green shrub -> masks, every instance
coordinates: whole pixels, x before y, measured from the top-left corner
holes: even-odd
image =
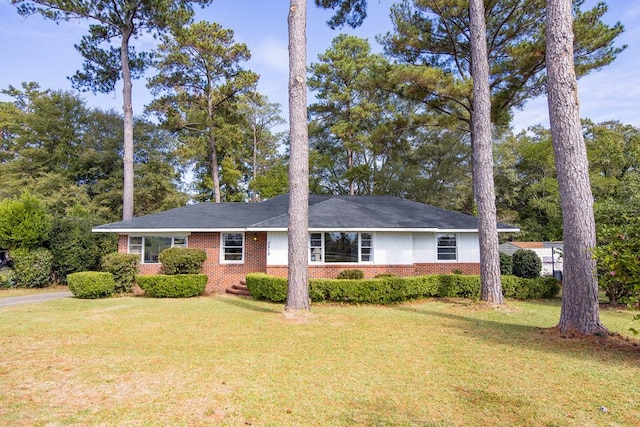
[[[21,248],[10,251],[10,257],[13,261],[16,284],[17,287],[30,288],[36,288],[48,286],[50,283],[52,267],[52,256],[49,250],[42,248],[32,249]]]
[[[131,292],[134,284],[140,261],[140,256],[135,254],[127,254],[115,252],[105,255],[102,259],[102,270],[113,274],[115,285],[115,291],[119,293],[126,293]]]
[[[142,275],[136,276],[136,281],[142,290],[144,290],[146,296],[160,298],[180,298],[198,296],[204,293],[207,284],[208,276],[201,274],[180,274],[176,275]]]
[[[312,301],[317,302],[325,301],[358,304],[392,304],[414,299],[434,297],[446,298],[451,297],[478,299],[480,295],[480,277],[475,275],[465,275],[443,274],[412,277],[386,277],[360,280],[346,279],[309,279],[309,296]],[[503,291],[506,298],[528,299],[533,298],[538,299],[555,297],[559,290],[558,282],[552,278],[525,279],[512,276],[504,276]],[[278,302],[285,302],[287,293],[287,279],[279,277],[274,277],[261,273],[246,276],[246,284],[254,298]]]
[[[96,236],[91,230],[91,223],[87,220],[75,217],[54,218],[50,242],[50,246],[53,257],[53,275],[56,282],[65,283],[67,275],[76,272],[97,270],[100,266],[100,248],[97,243]]]
[[[512,275],[513,273],[513,263],[512,258],[511,256],[504,253],[499,253],[500,263],[500,267],[501,275]]]
[[[503,293],[506,298],[521,299],[521,300],[532,299],[550,299],[556,297],[561,289],[559,283],[555,278],[551,277],[523,278],[512,275],[506,275],[502,277],[502,283]]]
[[[253,273],[246,276],[245,282],[248,289],[253,297],[257,299],[273,301],[274,302],[285,302],[287,295],[287,279],[285,278],[270,276],[263,273]]]
[[[15,273],[13,269],[6,267],[0,269],[0,289],[7,289],[12,288],[16,286],[15,277]]]
[[[42,245],[48,241],[52,225],[52,220],[46,209],[39,199],[27,192],[23,192],[20,198],[8,199],[0,201],[0,247],[11,249],[20,248],[36,248]]]
[[[382,273],[374,276],[374,278],[387,278],[398,277],[397,275],[389,273]]]
[[[513,254],[512,259],[513,266],[512,269],[513,275],[524,278],[535,278],[540,276],[542,265],[542,263],[539,257],[534,251],[519,249]]]
[[[115,283],[113,275],[107,272],[78,272],[67,275],[69,289],[74,296],[78,298],[92,299],[109,297],[113,295],[115,291]]]
[[[337,279],[346,279],[357,280],[364,279],[364,273],[362,270],[354,269],[348,269],[342,271],[338,274]]]
[[[200,274],[205,260],[206,260],[206,253],[203,249],[181,248],[169,248],[164,250],[159,254],[158,259],[162,264],[162,272],[167,275],[184,274]]]

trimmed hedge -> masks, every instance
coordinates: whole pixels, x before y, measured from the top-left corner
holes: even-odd
[[[356,269],[348,269],[342,271],[338,274],[337,279],[350,279],[359,280],[364,279],[364,273],[362,270]]]
[[[69,289],[74,296],[78,298],[93,299],[111,297],[115,292],[115,287],[116,287],[113,275],[107,272],[79,272],[70,274],[67,276],[68,286]]]
[[[128,254],[115,252],[105,255],[102,259],[102,270],[113,274],[116,285],[115,291],[119,293],[128,293],[132,291],[133,286],[140,261],[140,256],[135,254]]]
[[[136,276],[136,281],[140,288],[144,290],[146,296],[158,298],[181,298],[197,296],[204,293],[208,279],[206,275],[202,274],[180,274],[176,275],[142,275]]]
[[[168,248],[164,250],[159,254],[158,259],[162,264],[162,271],[165,275],[188,274],[200,274],[205,260],[206,260],[206,253],[203,249],[187,248],[179,248]]]
[[[480,299],[480,277],[475,275],[455,275],[447,274],[410,277],[388,277],[358,280],[348,279],[309,279],[309,297],[314,302],[326,301],[347,303],[388,304],[397,303],[413,299],[436,297],[444,298],[453,297]],[[512,276],[503,276],[503,293],[506,298],[523,299],[546,299],[555,297],[559,291],[559,284],[554,278],[525,279]],[[287,278],[269,276],[263,273],[255,273],[246,276],[246,285],[254,298],[278,302],[285,302],[287,293]]]
[[[44,248],[31,249],[23,248],[19,248],[14,250],[10,251],[10,257],[13,261],[16,287],[25,288],[39,288],[48,286],[50,284],[53,261],[52,255],[50,251]]]

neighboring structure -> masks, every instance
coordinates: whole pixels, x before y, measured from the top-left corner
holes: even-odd
[[[477,228],[477,218],[390,196],[353,196],[309,195],[309,276],[319,278],[335,278],[341,270],[357,268],[364,271],[366,277],[387,273],[403,276],[460,271],[469,274],[479,274],[479,248]],[[140,254],[141,258],[140,274],[154,274],[162,271],[157,255],[167,247],[188,247],[206,249],[207,255],[203,272],[209,276],[208,291],[221,291],[243,279],[247,273],[259,272],[286,277],[288,250],[287,228],[288,224],[288,196],[279,196],[259,203],[201,203],[133,219],[95,227],[93,232],[119,233],[119,251]],[[518,228],[498,224],[499,232],[518,232]]]
[[[563,242],[507,242],[500,245],[499,248],[500,252],[512,256],[518,249],[531,250],[536,253],[542,262],[542,268],[541,275],[546,276],[550,276],[555,275],[557,278],[560,271],[560,277],[563,270],[562,254]]]

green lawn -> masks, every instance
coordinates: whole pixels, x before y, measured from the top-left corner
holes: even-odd
[[[240,298],[219,296],[176,300],[117,298],[105,300],[67,299],[0,309],[0,425],[152,425],[385,426],[457,426],[621,426],[640,425],[640,349],[622,339],[585,340],[560,338],[547,330],[559,321],[559,302],[509,302],[509,308],[497,311],[466,301],[423,301],[388,307],[315,305],[311,319],[293,321],[282,317],[282,306]],[[604,310],[601,319],[613,331],[628,335],[628,327],[637,326],[632,312]]]

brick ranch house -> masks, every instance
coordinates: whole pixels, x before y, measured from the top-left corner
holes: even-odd
[[[470,216],[395,197],[385,196],[355,196],[309,195],[309,237],[308,241],[309,275],[313,278],[335,278],[341,270],[357,268],[364,271],[366,278],[385,273],[406,276],[460,271],[467,274],[479,274],[480,262],[477,217]],[[141,254],[140,274],[157,274],[162,271],[157,255],[167,247],[203,248],[208,255],[202,272],[208,276],[207,292],[221,292],[242,280],[247,273],[259,272],[286,277],[288,253],[288,196],[280,196],[258,203],[200,203],[145,216],[95,227],[94,232],[119,234],[118,252]],[[498,223],[499,232],[518,232],[517,228]]]

